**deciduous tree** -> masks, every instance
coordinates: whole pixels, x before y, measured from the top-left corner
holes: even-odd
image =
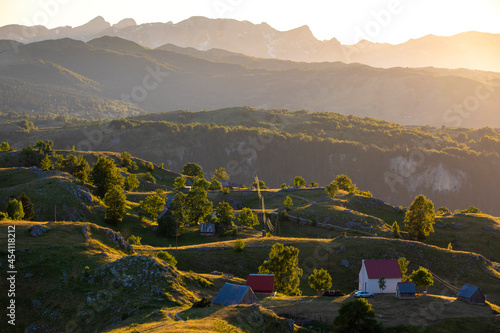
[[[404,222],[406,227],[409,232],[412,239],[417,239],[422,242],[431,232],[435,232],[433,226],[435,217],[434,206],[431,200],[427,199],[424,195],[418,195],[415,199],[410,206],[406,212]]]
[[[296,176],[294,179],[294,187],[298,188],[302,187],[306,185],[306,182],[303,177],[299,176]]]
[[[229,226],[232,225],[232,220],[233,222],[234,216],[233,209],[229,203],[225,202],[219,202],[216,208],[215,209],[215,215],[217,219],[218,222],[224,224],[225,226]]]
[[[334,320],[334,324],[335,332],[346,333],[355,333],[370,332],[372,333],[383,332],[383,327],[375,318],[375,314],[370,303],[364,298],[359,298],[354,300],[343,303],[340,307],[337,315]]]
[[[245,225],[252,228],[256,225],[260,224],[259,223],[257,216],[254,214],[250,208],[244,207],[238,214],[238,220],[240,224]]]
[[[324,269],[314,269],[312,274],[309,276],[308,281],[309,286],[314,289],[318,292],[318,294],[322,291],[330,289],[332,286],[332,279],[330,274]]]
[[[339,190],[339,186],[338,185],[335,181],[332,181],[330,184],[325,187],[325,190],[330,198],[334,198],[336,194],[337,194]]]
[[[419,289],[419,294],[421,291],[421,287],[424,286],[426,287],[431,286],[434,284],[432,274],[425,268],[421,266],[420,266],[418,270],[412,272],[409,277],[409,280],[415,283],[415,284]]]
[[[165,198],[157,194],[153,195],[151,195],[147,197],[146,197],[144,201],[141,201],[140,208],[143,213],[147,214],[154,219],[163,211],[166,202]]]
[[[202,168],[198,164],[190,162],[190,163],[185,164],[182,170],[182,174],[187,176],[198,177],[203,177],[203,172]]]

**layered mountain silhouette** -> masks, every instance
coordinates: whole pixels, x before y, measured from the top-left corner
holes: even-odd
[[[105,36],[85,42],[68,38],[24,44],[13,41],[0,41],[0,83],[2,90],[0,106],[6,109],[22,111],[42,110],[47,113],[57,113],[62,107],[76,114],[86,107],[82,101],[92,100],[93,118],[115,117],[138,112],[214,109],[242,105],[263,108],[307,109],[311,111],[333,111],[345,114],[373,117],[404,124],[444,126],[466,126],[471,127],[500,126],[500,73],[475,71],[462,69],[453,70],[430,68],[375,68],[360,64],[346,64],[339,62],[310,63],[256,58],[219,49],[203,51],[166,44],[154,50],[122,38]],[[122,111],[108,112],[104,101],[108,101]],[[31,105],[26,96],[36,96]]]
[[[171,22],[165,23],[151,23],[138,25],[133,19],[125,19],[114,25],[107,22],[100,16],[83,25],[73,28],[67,26],[50,29],[40,26],[29,27],[18,25],[9,25],[0,28],[0,38],[26,43],[50,39],[70,38],[85,41],[104,36],[114,36],[129,40],[149,48],[156,48],[166,44],[171,44],[182,47],[189,47],[204,51],[216,48],[260,58],[268,58],[306,62],[340,61],[348,63],[360,63],[375,67],[389,68],[394,67],[419,67],[464,68],[500,72],[500,35],[476,32],[468,32],[446,37],[429,35],[397,45],[374,43],[364,40],[354,45],[343,45],[334,38],[324,41],[317,40],[306,25],[289,31],[278,31],[265,23],[259,24],[229,19],[210,19],[202,17],[193,17],[175,24]]]

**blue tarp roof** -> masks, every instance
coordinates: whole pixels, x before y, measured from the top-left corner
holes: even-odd
[[[257,299],[253,292],[249,286],[231,284],[226,282],[222,288],[212,302],[214,304],[224,305],[226,306],[230,305],[258,303]],[[246,293],[250,293],[250,294],[245,297]]]
[[[466,284],[464,284],[464,285],[457,294],[457,296],[469,298],[478,290],[478,287],[472,285]]]
[[[410,283],[398,283],[397,286],[398,290],[402,293],[415,293],[416,291],[415,284],[412,282],[408,282]]]

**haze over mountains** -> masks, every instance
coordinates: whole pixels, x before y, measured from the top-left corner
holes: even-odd
[[[500,73],[429,68],[401,68],[381,69],[359,64],[294,62],[274,59],[259,59],[223,50],[200,51],[168,44],[153,50],[124,39],[106,36],[86,42],[70,39],[48,40],[25,45],[11,41],[0,41],[0,85],[2,89],[0,96],[0,107],[9,110],[71,115],[90,119],[113,118],[145,112],[214,109],[226,107],[247,105],[258,108],[305,109],[312,111],[331,111],[363,117],[367,116],[400,123],[416,125],[483,127],[487,126],[500,126]]]
[[[199,50],[207,50],[217,48],[260,58],[271,58],[307,62],[340,61],[348,63],[362,63],[370,66],[386,68],[393,67],[425,67],[430,66],[444,68],[465,68],[500,72],[500,35],[475,32],[468,32],[446,37],[430,35],[397,45],[374,43],[363,40],[355,45],[343,45],[335,38],[325,41],[317,40],[306,25],[289,31],[279,31],[264,23],[256,25],[247,21],[238,21],[230,19],[210,19],[202,17],[193,17],[175,24],[171,23],[151,23],[137,25],[133,19],[125,19],[114,25],[107,22],[101,17],[97,17],[84,25],[73,28],[68,26],[49,29],[41,26],[28,27],[19,25],[9,25],[0,28],[0,39],[9,39],[24,43],[51,39],[70,38],[87,41],[104,36],[115,36],[132,41],[148,48],[156,48],[169,43],[182,47],[192,47]],[[363,36],[363,27],[353,32],[353,36]]]

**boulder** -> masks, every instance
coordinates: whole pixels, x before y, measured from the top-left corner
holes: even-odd
[[[50,228],[39,225],[32,225],[28,230],[29,233],[34,237],[38,237],[42,235],[49,230],[50,230]]]

